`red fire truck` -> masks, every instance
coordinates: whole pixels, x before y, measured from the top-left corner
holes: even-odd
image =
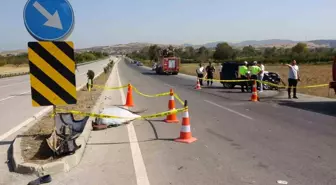
[[[174,56],[173,52],[166,49],[161,52],[159,57],[158,58],[158,62],[156,66],[155,70],[157,74],[169,74],[176,75],[179,73],[180,63],[181,63],[180,58]]]

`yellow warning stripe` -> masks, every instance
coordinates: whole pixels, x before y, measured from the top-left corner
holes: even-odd
[[[51,66],[38,55],[32,49],[28,48],[28,52],[30,53],[30,61],[40,68],[43,68],[40,70],[44,71],[46,75],[47,75],[54,81],[58,84],[73,97],[76,99],[76,87],[73,85],[66,79],[60,74]],[[74,91],[71,90],[75,89],[74,90]],[[69,91],[70,90],[72,91]]]
[[[73,49],[74,49],[74,43],[72,42],[65,42],[67,45]]]
[[[71,71],[75,71],[75,62],[70,58],[61,50],[55,45],[51,42],[39,42],[40,45],[44,48],[60,62],[67,68]]]
[[[59,96],[52,91],[39,80],[32,74],[30,74],[31,80],[31,86],[36,90],[44,97],[50,102],[55,105],[60,104],[67,104]],[[40,104],[36,103],[33,99],[33,104],[35,104],[39,105]]]
[[[32,105],[35,107],[40,106],[36,101],[32,99]]]

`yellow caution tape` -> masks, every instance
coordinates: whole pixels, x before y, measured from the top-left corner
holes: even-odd
[[[177,95],[179,94],[174,93],[174,96],[183,107],[184,105],[184,101]]]
[[[124,119],[134,119],[133,117],[123,117],[111,115],[98,114],[94,113],[90,113],[78,111],[72,110],[68,111],[63,109],[56,109],[56,112],[59,113],[70,113],[83,116],[87,116],[99,118],[107,118]],[[136,119],[145,119],[152,118],[163,117],[171,114],[183,112],[189,108],[187,107],[183,107],[185,108],[176,109],[159,113],[154,114],[150,115],[144,115]]]
[[[94,85],[94,87],[95,87],[107,90],[115,90],[122,89],[128,87],[128,85],[126,85],[118,87],[109,87],[97,85]]]
[[[170,92],[166,92],[152,95],[145,94],[141,92],[136,88],[133,86],[132,87],[136,93],[139,93],[137,94],[147,97],[151,97],[149,98],[156,97],[167,96],[171,93]]]

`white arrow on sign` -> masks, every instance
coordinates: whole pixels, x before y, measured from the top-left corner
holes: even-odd
[[[40,3],[36,1],[33,5],[42,15],[48,19],[48,21],[43,24],[46,26],[47,26],[55,28],[62,30],[63,29],[61,21],[57,9],[56,11],[52,16]]]

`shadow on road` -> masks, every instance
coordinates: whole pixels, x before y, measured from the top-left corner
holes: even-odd
[[[143,75],[159,75],[154,72],[142,72]]]
[[[287,100],[288,101],[282,100],[284,101],[279,101],[278,104],[283,106],[287,106],[291,107],[305,110],[323,114],[336,117],[336,101],[324,102],[295,102]]]

